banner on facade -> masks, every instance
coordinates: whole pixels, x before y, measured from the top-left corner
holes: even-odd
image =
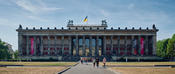
[[[140,42],[141,44],[141,55],[144,55],[144,38],[141,38]]]
[[[30,38],[31,43],[31,47],[30,52],[32,56],[34,53],[34,38]]]

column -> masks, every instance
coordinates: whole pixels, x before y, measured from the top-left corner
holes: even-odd
[[[120,55],[120,36],[118,36],[118,55]]]
[[[62,55],[64,55],[64,36],[61,36],[62,48]]]
[[[92,55],[92,36],[90,36],[89,43],[89,51],[91,57]]]
[[[72,40],[70,35],[69,38],[69,55],[72,55],[72,49],[71,51],[72,47],[71,44],[72,46]]]
[[[106,55],[106,36],[104,36],[103,39],[103,54]]]
[[[27,56],[29,55],[29,36],[26,35],[26,44]]]
[[[48,55],[50,55],[50,36],[48,36]]]
[[[85,47],[85,36],[83,36],[83,43],[82,41],[83,45],[83,55],[84,57],[86,52]]]
[[[130,54],[134,55],[134,43],[135,45],[134,40],[134,36],[133,35],[131,36],[132,42],[132,53]]]
[[[153,35],[152,38],[153,42],[152,40],[153,44],[151,45],[153,45],[152,49],[153,47],[153,55],[156,55],[156,35]]]
[[[79,45],[78,35],[76,35],[76,54],[78,57],[79,54],[78,44]]]
[[[144,41],[145,45],[145,55],[148,55],[148,36],[145,36],[145,43]]]
[[[110,39],[111,45],[111,52],[110,52],[112,56],[113,54],[113,37],[112,35]]]
[[[37,51],[36,46],[37,42],[36,37],[35,35],[34,38],[34,56],[36,56],[36,49]]]
[[[40,45],[40,54],[42,57],[43,53],[43,36],[40,36],[41,41],[39,42],[41,42]]]
[[[140,55],[141,49],[141,43],[140,45],[141,36],[139,34],[138,39],[138,55]]]
[[[99,36],[96,36],[96,48],[95,52],[96,54],[94,55],[99,56]]]
[[[54,49],[55,52],[56,57],[58,53],[57,46],[57,36],[54,36],[54,48],[55,50]]]
[[[124,46],[125,49],[125,55],[127,55],[127,37],[126,35],[124,40],[125,46],[124,44],[125,48]]]
[[[18,44],[19,56],[22,56],[22,36],[19,32],[18,34]]]

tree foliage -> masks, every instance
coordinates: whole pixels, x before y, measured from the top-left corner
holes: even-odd
[[[167,48],[167,52],[166,53],[169,59],[170,58],[175,57],[175,33],[172,38],[168,41]]]
[[[170,58],[175,57],[175,34],[171,37],[173,38],[170,38],[162,40],[157,41],[157,51],[156,49],[157,56]]]
[[[165,39],[163,40],[159,40],[157,43],[157,51],[156,51],[158,56],[162,57],[166,57],[167,56],[166,53],[167,46],[169,39]]]
[[[11,57],[11,55],[8,50],[8,47],[4,45],[5,43],[0,40],[0,59],[10,59]]]
[[[18,59],[18,51],[17,49],[14,53],[14,58],[17,59]]]

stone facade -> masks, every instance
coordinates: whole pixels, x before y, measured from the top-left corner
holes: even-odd
[[[73,24],[73,20],[70,20],[67,25],[67,29],[62,28],[57,30],[56,26],[54,29],[42,29],[42,27],[39,29],[34,29],[36,28],[31,29],[25,28],[27,29],[23,29],[21,25],[19,27],[16,31],[18,32],[18,48],[20,57],[26,59],[51,59],[49,58],[60,60],[70,60],[79,59],[79,57],[108,57],[108,59],[110,59],[117,60],[117,59],[122,57],[127,58],[150,58],[156,55],[156,36],[158,29],[157,30],[155,26],[153,23],[152,29],[148,29],[148,28],[144,29],[138,28],[140,29],[134,29],[134,27],[131,29],[127,29],[127,27],[124,29],[120,29],[120,27],[117,29],[112,28],[110,29],[107,28],[107,21],[103,20],[101,25],[79,25]]]

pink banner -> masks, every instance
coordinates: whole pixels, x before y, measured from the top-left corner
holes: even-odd
[[[144,55],[144,38],[141,38],[140,42],[141,44],[141,55]]]
[[[30,38],[31,44],[31,49],[30,52],[32,56],[34,53],[34,38]]]

